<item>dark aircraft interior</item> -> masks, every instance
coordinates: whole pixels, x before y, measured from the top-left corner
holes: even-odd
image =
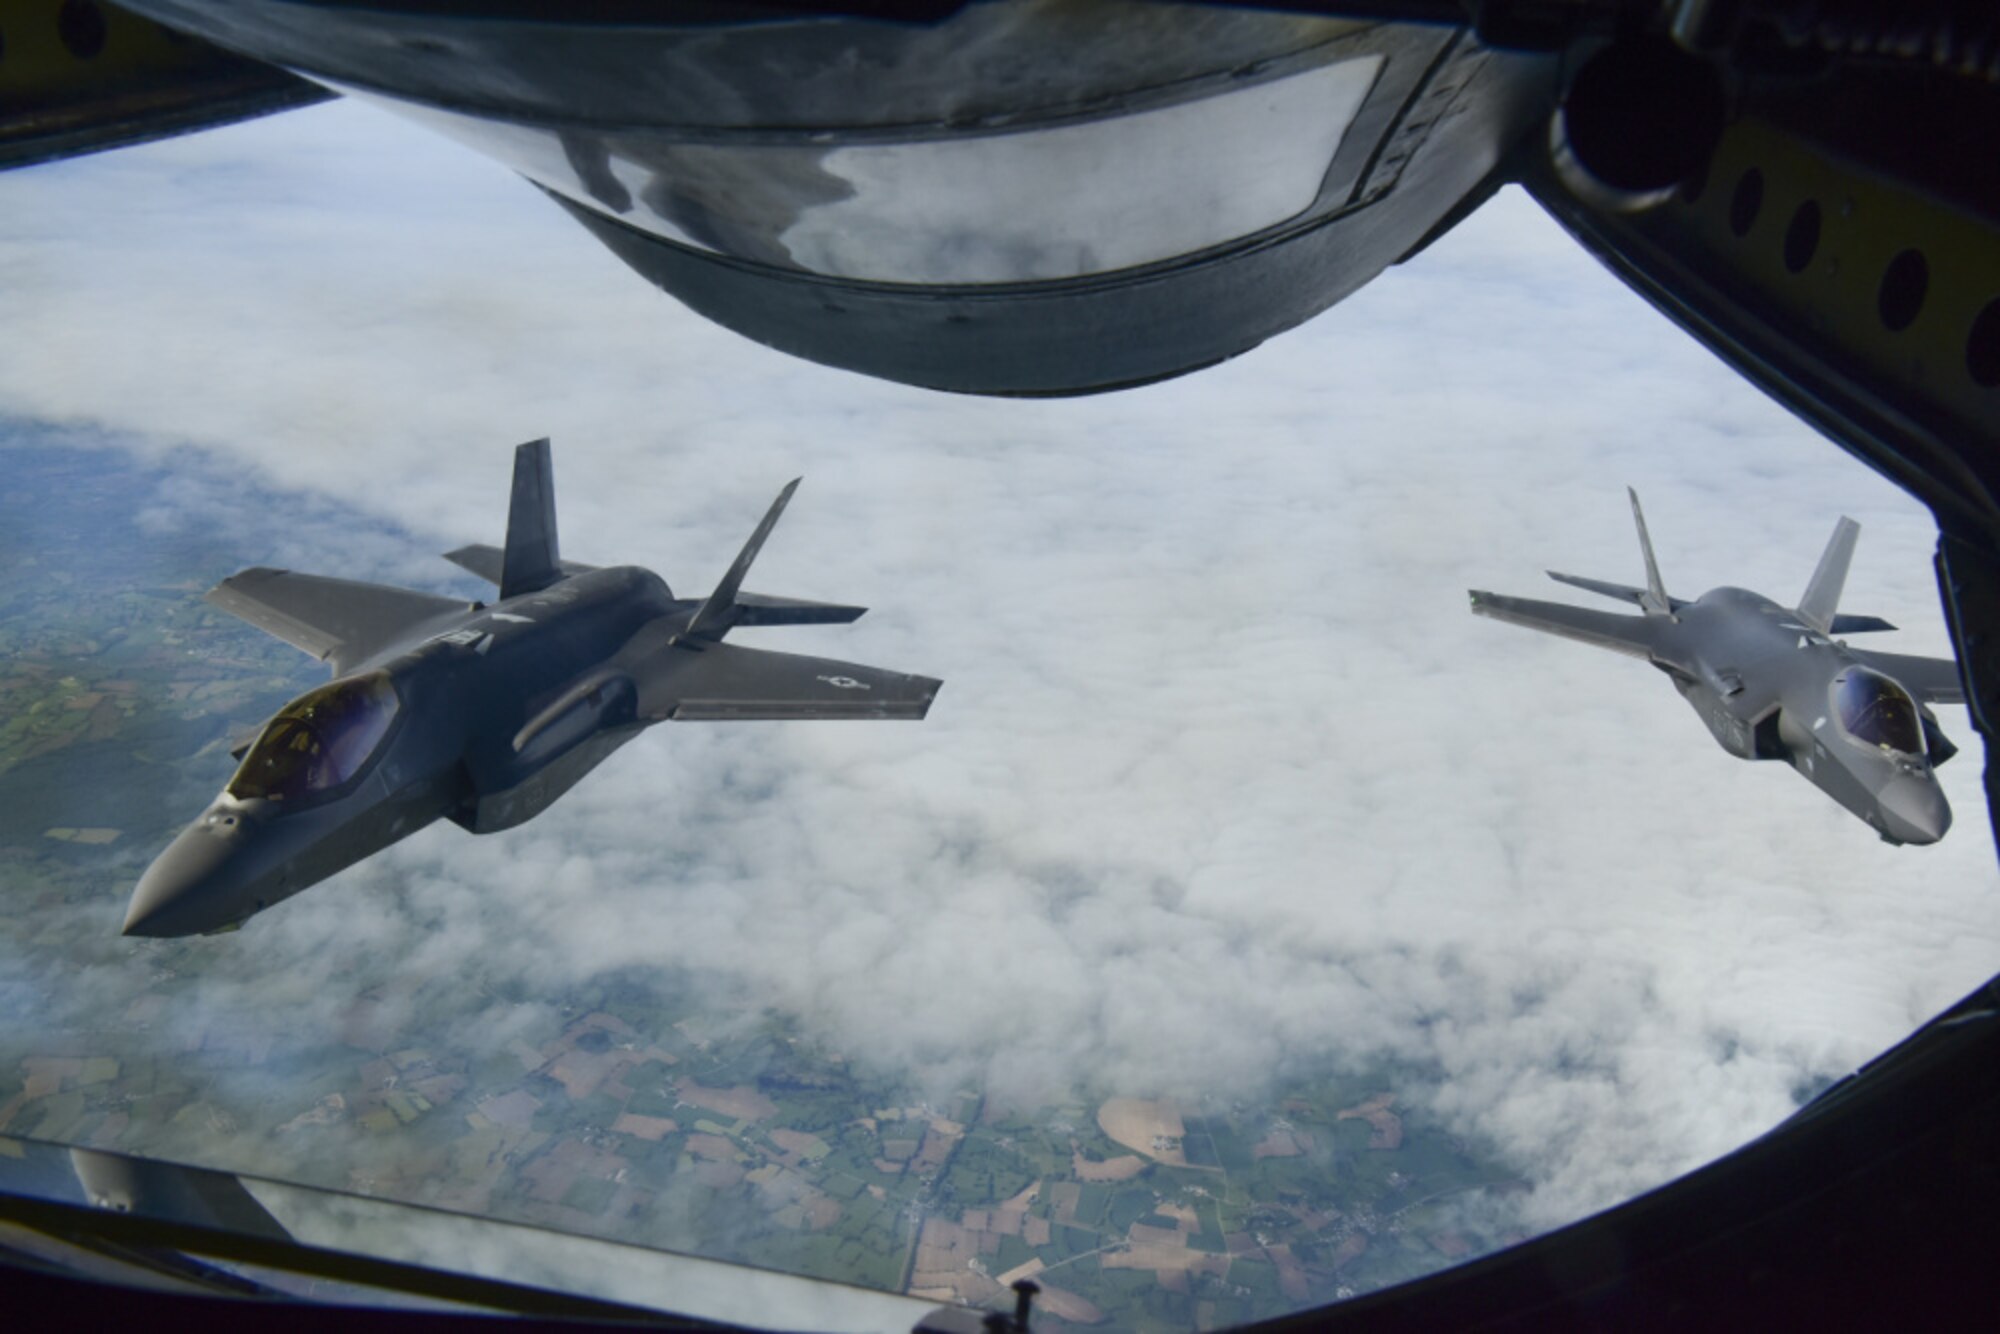
[[[1923,754],[1923,744],[1916,706],[1899,686],[1876,674],[1863,670],[1850,673],[1839,684],[1837,702],[1841,726],[1851,735],[1867,743],[1912,755]]]
[[[385,673],[334,682],[282,711],[250,748],[228,789],[234,796],[300,803],[330,792],[348,781],[384,740],[396,716],[399,701]]]
[[[736,334],[844,370],[957,393],[1049,397],[1107,392],[1201,370],[1317,315],[1395,264],[1409,263],[1505,184],[1518,183],[1590,254],[1703,347],[1936,515],[1936,583],[1986,758],[1988,812],[2000,832],[2000,154],[2000,8],[1967,0],[1407,0],[1251,5],[618,1],[573,9],[508,0],[0,0],[0,167],[21,168],[351,95],[398,106],[521,172],[642,280]],[[1606,1212],[1421,1280],[1261,1325],[1259,1329],[1977,1328],[2000,1304],[1990,1205],[2000,1187],[2000,976],[1760,1138],[1690,1174]],[[237,1208],[227,1176],[127,1160],[127,1195],[81,1190],[49,1156],[0,1179],[0,1256],[9,1305],[42,1321],[344,1325],[387,1293],[401,1322],[436,1329],[497,1311],[563,1327],[612,1322],[727,1328],[614,1301],[301,1245]],[[1245,207],[1133,236],[1083,190],[1018,208],[1012,191],[1041,158],[986,156],[995,127],[1030,125],[1084,160],[1186,135],[1189,171],[1232,170],[1232,91],[1245,80],[1278,90],[1322,138],[1301,187],[1284,152],[1251,159]],[[1913,707],[1857,673],[1843,702],[1848,730],[1915,753]],[[954,195],[940,226],[801,240],[800,210],[832,202],[865,227],[887,227],[915,192]],[[1827,284],[1799,279],[1837,225],[1865,257]],[[941,1310],[921,1329],[1019,1328],[1033,1323],[1031,1292],[1020,1315]],[[1105,186],[1149,208],[1173,201],[1176,179],[1111,172]],[[863,53],[867,77],[817,76],[834,51]],[[695,125],[699,150],[666,142],[658,127]],[[834,153],[875,164],[829,176]]]

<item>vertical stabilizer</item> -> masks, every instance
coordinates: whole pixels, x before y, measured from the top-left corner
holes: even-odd
[[[1800,620],[1823,636],[1830,632],[1858,536],[1859,524],[1850,517],[1842,515],[1797,608]]]
[[[784,510],[801,479],[795,478],[784,487],[725,575],[691,621],[685,633],[690,636],[706,636],[716,639],[732,625],[736,597],[746,573]]]
[[[1665,590],[1636,491],[1628,486],[1628,492],[1646,567],[1647,588],[1638,601],[1642,609],[1648,616],[1669,616],[1672,612],[1672,603]]]
[[[517,446],[499,594],[502,599],[540,590],[561,579],[554,500],[550,441],[545,438]]]

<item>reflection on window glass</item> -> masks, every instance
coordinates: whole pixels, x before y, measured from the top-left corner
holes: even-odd
[[[1187,254],[1277,225],[1307,210],[1382,61],[1371,56],[1134,115],[1000,135],[838,148],[825,155],[824,172],[850,186],[843,197],[804,210],[781,237],[794,262],[814,272],[899,282],[986,283],[1057,279],[1126,268]]]
[[[378,672],[362,677],[334,682],[293,702],[272,719],[246,756],[227,789],[236,798],[294,802],[332,790],[354,776],[379,745],[397,711],[397,697],[386,673]]]
[[[1843,674],[1835,684],[1836,705],[1842,728],[1858,740],[1908,754],[1921,754],[1923,750],[1921,728],[1915,703],[1894,681],[1866,669],[1854,668]]]
[[[1382,57],[1368,55],[1128,115],[998,133],[958,134],[888,143],[691,143],[646,131],[549,130],[487,121],[393,101],[384,104],[512,166],[550,189],[666,239],[747,260],[837,277],[899,283],[977,284],[1056,280],[1159,262],[1257,233],[1298,216],[1313,205],[1336,153],[1382,67]]]

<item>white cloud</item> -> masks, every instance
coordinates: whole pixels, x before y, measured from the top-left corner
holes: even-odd
[[[1785,769],[1728,760],[1656,674],[1628,660],[1471,618],[1467,586],[1557,597],[1542,568],[1631,580],[1639,563],[1621,487],[1639,487],[1670,589],[1687,597],[1724,582],[1795,597],[1841,511],[1865,524],[1846,605],[1905,625],[1897,651],[1943,651],[1924,512],[1734,378],[1615,283],[1514,192],[1323,318],[1225,366],[1155,387],[1070,403],[970,400],[871,382],[788,360],[698,321],[633,276],[532,190],[488,164],[347,105],[0,179],[0,288],[29,340],[0,360],[0,411],[109,427],[382,515],[440,548],[500,536],[511,444],[554,435],[566,551],[584,560],[646,563],[688,592],[707,587],[785,478],[808,479],[751,581],[761,590],[873,604],[858,627],[745,638],[944,676],[948,686],[922,726],[665,726],[633,744],[534,825],[488,840],[440,827],[205,949],[210,1008],[298,1003],[297,1024],[337,1023],[308,1005],[369,975],[446,976],[477,963],[548,991],[612,966],[713,967],[861,1055],[1028,1091],[1087,1076],[1138,1092],[1252,1085],[1311,1059],[1397,1053],[1438,1067],[1437,1107],[1497,1142],[1532,1178],[1541,1223],[1610,1203],[1739,1144],[1785,1115],[1799,1083],[1850,1069],[1988,975],[2000,940],[1976,753],[1943,770],[1959,827],[1935,849],[1890,849]],[[323,525],[285,538],[281,564],[429,578],[441,565],[372,534],[358,556]],[[162,502],[226,525],[211,492]],[[1945,710],[1945,727],[1974,752],[1962,711]]]

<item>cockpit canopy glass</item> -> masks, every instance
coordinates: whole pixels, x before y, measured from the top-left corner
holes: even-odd
[[[226,790],[235,797],[297,803],[334,790],[359,773],[386,736],[400,704],[386,671],[339,680],[299,697],[273,717],[246,756]]]
[[[1848,734],[1865,743],[1908,754],[1922,754],[1925,749],[1917,706],[1907,692],[1890,678],[1864,668],[1851,668],[1836,679],[1833,692],[1839,724]]]

